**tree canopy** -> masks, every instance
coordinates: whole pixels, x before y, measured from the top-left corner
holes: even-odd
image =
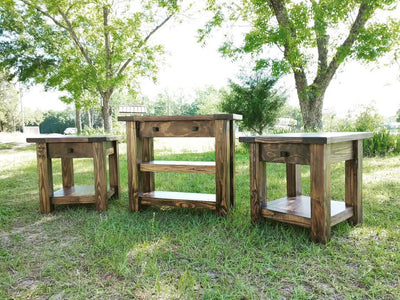
[[[115,1],[109,0],[58,0],[3,0],[0,6],[0,64],[10,70],[21,81],[27,82],[44,83],[47,88],[55,88],[69,93],[65,100],[74,101],[77,108],[87,105],[85,94],[90,93],[98,96],[103,118],[105,131],[110,132],[112,128],[110,99],[114,91],[121,86],[134,88],[139,77],[146,76],[155,77],[158,67],[158,59],[162,53],[162,46],[150,43],[151,37],[179,11],[178,0]]]
[[[257,68],[261,69],[266,67],[270,68],[275,75],[287,73],[293,73],[305,128],[310,130],[322,128],[322,111],[324,95],[333,77],[341,65],[348,60],[375,61],[399,45],[400,27],[399,15],[394,18],[387,15],[397,7],[399,0],[315,0],[307,1],[275,0],[264,1],[256,0],[247,0],[227,1],[209,0],[209,9],[215,12],[213,17],[200,32],[200,40],[204,39],[211,32],[214,27],[222,27],[226,20],[231,22],[226,30],[231,32],[248,29],[244,34],[244,39],[228,38],[220,49],[225,55],[232,56],[237,58],[246,53],[250,53],[257,62]],[[241,28],[233,27],[232,22],[240,22]]]

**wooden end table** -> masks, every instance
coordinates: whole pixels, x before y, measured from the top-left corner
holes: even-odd
[[[217,210],[218,215],[226,215],[234,204],[235,195],[234,188],[235,182],[234,169],[235,157],[234,120],[241,120],[243,116],[230,114],[217,114],[215,115],[185,116],[150,116],[144,117],[122,116],[117,119],[126,122],[127,145],[128,181],[130,211],[137,211],[143,206],[153,205],[198,208]],[[153,147],[153,137],[215,137],[215,162],[169,161],[160,161],[154,160]],[[199,173],[215,174],[216,194],[190,193],[183,193],[155,190],[154,172]]]
[[[338,133],[304,133],[282,134],[254,137],[241,137],[238,141],[250,143],[250,186],[251,218],[253,223],[259,223],[265,219],[270,219],[302,226],[311,229],[311,237],[313,241],[325,243],[331,238],[331,227],[345,220],[349,220],[354,224],[360,223],[362,219],[362,170],[363,140],[372,137],[372,133],[366,132],[340,132]],[[272,201],[267,203],[266,162],[281,163],[286,163],[287,197]],[[345,161],[345,202],[331,201],[330,188],[330,164]],[[309,197],[301,195],[301,176],[300,165],[310,165],[310,184],[311,191]]]
[[[50,213],[54,208],[54,204],[72,204],[95,203],[97,210],[102,211],[107,209],[107,199],[112,197],[119,198],[120,194],[119,172],[118,143],[119,138],[114,136],[98,136],[86,137],[69,136],[65,137],[47,137],[27,138],[27,142],[36,144],[39,187],[40,209],[41,213]],[[74,185],[73,158],[93,158],[94,170],[94,186],[84,186]],[[63,188],[53,193],[52,162],[52,158],[61,158],[62,174],[62,182]],[[107,186],[107,172],[106,161],[107,155],[109,158],[109,186]]]

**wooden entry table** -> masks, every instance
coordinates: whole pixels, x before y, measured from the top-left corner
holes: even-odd
[[[107,199],[112,197],[119,198],[120,194],[119,171],[118,146],[118,137],[112,136],[93,136],[91,137],[71,136],[65,137],[47,137],[27,138],[27,142],[36,144],[39,187],[40,209],[41,213],[50,213],[54,208],[54,204],[68,204],[95,203],[97,210],[102,211],[107,209]],[[74,186],[73,158],[93,158],[94,172],[94,186]],[[62,180],[63,188],[53,193],[52,162],[52,158],[61,158],[62,176]],[[106,161],[107,155],[109,158],[109,186],[107,186],[107,172]]]
[[[251,218],[253,223],[259,223],[265,218],[298,225],[311,229],[311,237],[313,241],[325,243],[331,238],[331,227],[343,221],[348,219],[354,224],[360,223],[362,219],[362,171],[363,139],[372,137],[372,133],[366,132],[340,132],[338,133],[304,133],[282,134],[254,137],[241,137],[238,141],[250,143],[250,186]],[[287,197],[269,202],[267,202],[266,162],[281,163],[286,163]],[[345,202],[331,201],[330,188],[330,164],[345,160]],[[301,195],[301,174],[300,165],[310,165],[310,179],[311,185],[310,197]]]
[[[226,215],[234,204],[234,188],[235,182],[234,161],[235,157],[234,120],[241,120],[243,116],[230,114],[218,114],[214,115],[180,116],[122,116],[117,119],[121,121],[126,121],[129,202],[131,211],[139,211],[142,206],[152,205],[215,209],[219,215]],[[153,143],[153,137],[215,137],[215,162],[171,161],[162,161],[154,160]],[[190,193],[183,193],[155,190],[154,172],[199,173],[215,174],[216,194]]]

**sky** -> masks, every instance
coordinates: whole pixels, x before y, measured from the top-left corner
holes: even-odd
[[[166,90],[172,93],[177,92],[188,92],[211,85],[219,88],[227,85],[229,79],[235,79],[244,63],[234,62],[224,57],[217,51],[223,40],[222,35],[217,35],[213,38],[208,40],[207,44],[203,46],[197,43],[196,30],[201,27],[203,20],[191,18],[191,21],[177,26],[167,26],[154,35],[155,41],[164,45],[166,51],[164,64],[161,68],[157,85],[148,80],[143,80],[141,86],[142,94],[152,99],[158,94]],[[373,104],[377,108],[379,113],[386,117],[394,116],[400,107],[400,66],[395,64],[388,65],[381,63],[379,67],[375,64],[367,66],[357,62],[351,62],[340,67],[327,90],[324,101],[324,111],[330,112],[343,117],[351,110],[355,110],[361,105]],[[44,92],[42,87],[38,86],[23,93],[23,102],[25,107],[43,110],[63,110],[66,106],[58,98],[61,93]],[[288,104],[298,107],[298,101],[295,89],[293,75],[289,75],[281,80],[279,84],[288,91]]]

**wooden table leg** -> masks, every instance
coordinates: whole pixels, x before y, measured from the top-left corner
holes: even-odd
[[[148,162],[154,160],[153,138],[142,138],[142,162]],[[151,192],[155,190],[154,176],[154,172],[143,172],[145,173],[141,173],[142,181],[142,186],[143,192]]]
[[[326,145],[314,144],[310,144],[310,169],[311,191],[311,239],[316,242],[326,243],[330,239],[331,233],[331,220],[330,215],[331,211],[330,182],[330,166],[328,148]]]
[[[230,203],[231,207],[235,207],[235,202],[236,194],[235,190],[236,182],[235,177],[236,179],[235,172],[235,132],[234,121],[230,119],[229,124],[229,133],[230,153]]]
[[[132,121],[133,122],[126,122],[127,144],[127,158],[128,180],[128,187],[129,203],[129,207],[130,211],[139,211],[140,207],[139,198],[139,194],[141,186],[141,183],[138,165],[139,161],[141,158],[141,141],[138,135],[138,130],[136,122]]]
[[[52,166],[52,162],[50,157],[48,156],[47,145],[46,143],[37,143],[36,147],[37,151],[38,180],[39,190],[40,209],[41,213],[50,213],[54,209],[54,205],[52,204],[50,199],[53,195],[53,189]]]
[[[96,143],[92,143],[93,151],[93,157],[95,180],[95,190],[96,208],[98,211],[102,211],[107,210],[107,185],[106,162],[106,152],[104,148],[104,145],[101,141]]]
[[[113,140],[112,144],[114,149],[113,150],[113,154],[109,155],[109,173],[110,187],[114,189],[114,193],[113,198],[119,199],[120,197],[120,191],[119,160],[119,151],[118,142]]]
[[[353,142],[353,147],[354,159],[345,161],[345,198],[346,206],[353,206],[353,216],[350,220],[353,224],[357,224],[362,222],[362,170],[363,148],[363,140],[357,140]]]
[[[218,215],[225,216],[229,213],[230,209],[230,204],[231,200],[230,195],[231,188],[230,187],[230,155],[229,124],[228,120],[215,120],[215,145],[216,167],[216,206]]]
[[[62,177],[63,187],[69,188],[73,186],[74,186],[74,178],[73,163],[73,159],[71,158],[61,158],[62,172]]]
[[[286,169],[287,189],[287,197],[294,197],[298,196],[302,194],[301,179],[301,165],[293,164],[288,164],[290,163],[286,164]]]
[[[261,224],[264,220],[262,213],[262,208],[266,203],[267,190],[266,171],[266,163],[260,160],[260,145],[256,143],[249,143],[249,150],[250,162],[249,166],[250,172],[250,195],[251,217],[251,222],[254,224]]]

